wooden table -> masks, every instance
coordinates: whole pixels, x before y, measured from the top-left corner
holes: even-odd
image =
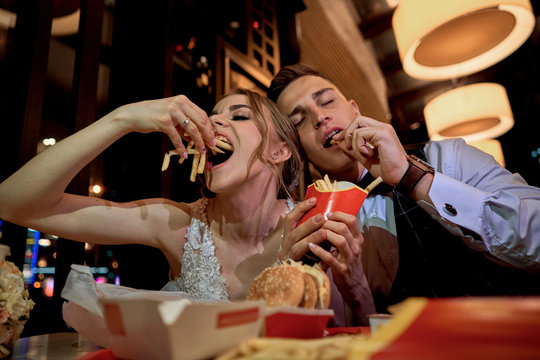
[[[33,336],[19,339],[15,344],[12,360],[75,360],[86,354],[101,349],[75,332],[62,332],[56,333]]]

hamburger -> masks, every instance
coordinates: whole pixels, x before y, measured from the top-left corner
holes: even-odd
[[[328,309],[330,301],[330,282],[328,276],[322,269],[319,263],[312,266],[291,260],[287,260],[264,270],[255,278],[245,299],[250,301],[257,300],[264,300],[267,305],[271,307],[278,306],[283,306],[307,308],[312,309]]]

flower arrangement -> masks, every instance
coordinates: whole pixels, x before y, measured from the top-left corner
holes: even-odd
[[[0,359],[10,356],[14,343],[19,337],[29,316],[30,310],[34,307],[34,302],[29,297],[28,290],[24,289],[23,275],[19,269],[11,262],[0,259]]]

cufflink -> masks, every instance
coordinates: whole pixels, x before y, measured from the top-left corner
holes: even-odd
[[[452,216],[456,216],[457,214],[457,210],[451,205],[447,203],[446,202],[443,206],[443,210],[449,215]]]

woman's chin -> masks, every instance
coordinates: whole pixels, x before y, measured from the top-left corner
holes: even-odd
[[[210,172],[205,175],[206,183],[206,187],[212,192],[216,194],[227,192],[231,191],[235,186],[232,184],[230,176],[229,177],[225,176],[221,176],[219,173],[215,174],[214,172]]]

